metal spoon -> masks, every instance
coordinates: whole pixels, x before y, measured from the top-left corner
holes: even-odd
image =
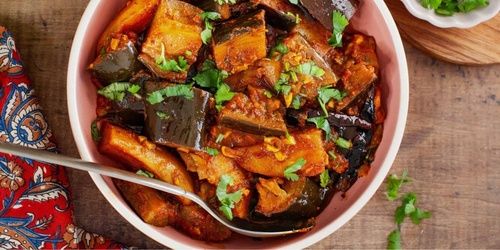
[[[62,155],[41,150],[33,149],[16,145],[4,143],[0,143],[0,152],[28,158],[38,161],[68,167],[74,169],[91,172],[134,183],[145,186],[175,195],[182,196],[194,202],[200,206],[221,223],[233,231],[240,234],[252,237],[273,237],[280,236],[307,231],[313,226],[310,220],[302,220],[294,221],[287,226],[292,229],[275,228],[277,231],[268,231],[269,229],[266,225],[258,224],[253,224],[250,222],[239,220],[230,221],[220,215],[217,210],[210,206],[196,194],[188,192],[181,188],[156,179],[144,177],[121,169],[115,168]],[[265,230],[256,231],[255,228],[259,228],[262,225]]]

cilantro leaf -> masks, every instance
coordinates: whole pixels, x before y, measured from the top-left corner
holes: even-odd
[[[299,108],[300,110],[301,104],[301,96],[299,95],[295,95],[292,102],[292,106],[293,108],[298,110]]]
[[[151,104],[155,104],[159,103],[163,101],[165,97],[173,97],[178,96],[183,97],[187,99],[191,99],[194,97],[194,93],[191,85],[185,85],[180,84],[176,85],[168,86],[162,89],[153,92],[148,94],[148,96],[146,100]]]
[[[413,223],[419,225],[422,219],[426,219],[431,217],[431,212],[422,210],[423,209],[417,208],[416,208],[414,212],[410,214],[410,217]]]
[[[399,225],[403,223],[405,218],[406,218],[405,210],[403,206],[398,206],[400,207],[397,207],[394,214],[394,218],[397,225]]]
[[[210,156],[215,156],[219,154],[219,153],[218,149],[213,148],[209,147],[206,147],[205,150]]]
[[[218,20],[222,17],[219,13],[215,12],[203,12],[200,16],[203,21],[204,21],[205,25],[204,29],[200,34],[203,44],[208,44],[212,38],[212,34],[213,26],[211,22],[212,21]],[[223,3],[218,3],[221,4]]]
[[[297,66],[296,71],[298,73],[306,75],[315,76],[313,77],[321,78],[325,73],[325,71],[321,68],[317,66],[314,62],[310,61],[309,62],[303,63]]]
[[[387,239],[388,241],[387,249],[390,250],[395,250],[402,249],[401,244],[401,238],[400,231],[399,229],[395,229],[389,234]]]
[[[281,73],[280,76],[279,80],[277,82],[274,87],[277,92],[279,93],[283,93],[284,95],[288,95],[288,94],[291,90],[291,86],[287,83],[289,83],[290,75],[289,75],[285,73]]]
[[[149,178],[154,178],[154,176],[151,172],[143,170],[139,170],[135,173],[138,175],[143,176]]]
[[[169,116],[168,113],[158,110],[160,111],[156,111],[156,115],[161,119],[159,120],[164,120],[170,118],[170,114]]]
[[[347,140],[341,137],[339,137],[335,140],[335,144],[340,147],[345,149],[349,149],[352,148],[352,142],[349,140]]]
[[[443,0],[420,0],[421,5],[425,7],[425,8],[432,9],[436,9],[441,5],[442,1]]]
[[[396,200],[399,196],[399,190],[401,186],[405,183],[408,183],[410,180],[407,175],[408,175],[408,171],[405,169],[402,174],[401,178],[394,174],[391,175],[387,177],[387,187],[386,196],[388,200],[392,201]]]
[[[232,185],[233,181],[232,177],[228,175],[222,175],[216,189],[216,195],[218,199],[221,203],[221,205],[218,209],[230,220],[234,219],[233,218],[233,217],[231,209],[234,208],[234,204],[238,202],[239,202],[242,197],[242,190],[239,190],[235,192],[227,194],[227,189],[228,185]]]
[[[91,124],[91,133],[92,139],[96,142],[100,141],[101,137],[101,135],[97,125],[97,121],[95,119]]]
[[[123,101],[124,98],[126,94],[126,92],[130,87],[130,83],[128,82],[114,82],[98,90],[97,93],[111,100],[116,101]]]
[[[345,15],[343,15],[340,11],[334,10],[332,13],[333,32],[332,35],[328,41],[329,45],[333,47],[342,47],[342,39],[343,33],[349,22]]]
[[[193,77],[193,79],[198,85],[202,87],[214,89],[218,89],[223,82],[224,79],[228,76],[227,72],[219,70],[215,67],[215,63],[214,62],[210,60],[206,60],[203,65],[201,70],[197,75]]]
[[[179,56],[177,60],[177,61],[173,59],[166,59],[165,54],[165,46],[162,42],[161,47],[161,55],[157,57],[156,57],[155,61],[156,63],[162,71],[168,71],[179,72],[186,71],[189,65],[183,56]]]
[[[299,176],[295,173],[299,170],[306,164],[306,160],[302,158],[300,158],[294,163],[288,167],[284,170],[284,177],[289,180],[293,181],[297,181],[299,178]]]
[[[331,139],[331,128],[329,123],[326,117],[320,116],[322,117],[316,117],[308,118],[307,121],[315,124],[317,128],[322,129],[326,134],[326,139],[327,141]]]
[[[225,101],[229,101],[230,100],[234,97],[235,93],[231,91],[230,87],[227,84],[223,83],[222,83],[219,88],[215,94],[215,100],[217,105],[221,106]]]
[[[276,44],[276,46],[271,49],[271,54],[273,54],[275,52],[279,52],[280,54],[284,54],[288,53],[289,49],[288,48],[283,42],[280,42]]]
[[[219,5],[228,4],[236,4],[236,0],[215,0]]]
[[[328,185],[330,181],[330,177],[328,169],[325,169],[320,175],[320,186],[324,188]]]
[[[330,87],[323,87],[318,90],[318,101],[320,105],[326,116],[328,113],[326,108],[326,104],[332,99],[339,101],[341,101],[347,94],[344,92],[340,91],[337,89]]]

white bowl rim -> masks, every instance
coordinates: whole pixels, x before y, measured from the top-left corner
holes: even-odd
[[[426,21],[430,23],[435,26],[442,28],[458,28],[465,29],[473,27],[489,20],[496,16],[500,10],[500,1],[490,1],[490,6],[480,9],[472,11],[468,13],[456,13],[452,16],[440,16],[435,14],[434,10],[428,9],[422,6],[418,0],[401,0],[408,11],[414,16],[418,18]]]
[[[403,136],[406,124],[409,98],[409,81],[406,57],[402,41],[395,23],[389,10],[383,0],[373,0],[378,7],[387,26],[390,32],[392,42],[395,48],[397,61],[400,72],[399,80],[400,84],[400,105],[398,110],[394,135],[391,142],[386,156],[373,180],[357,200],[342,214],[331,223],[315,233],[311,237],[307,237],[302,240],[287,245],[287,249],[302,249],[318,242],[334,232],[346,223],[360,211],[373,196],[384,180],[394,161],[400,146]],[[165,235],[155,230],[151,230],[151,227],[145,223],[124,203],[115,195],[101,175],[90,173],[89,174],[100,191],[117,212],[137,229],[149,237],[161,244],[176,249],[194,249],[191,245],[185,244],[175,239]],[[92,16],[98,5],[100,0],[91,0],[88,5],[81,19],[73,40],[68,66],[67,81],[67,97],[76,96],[76,77],[78,73],[77,62],[80,55],[79,49],[84,41],[85,28],[89,25]],[[77,110],[78,104],[74,98],[67,98],[68,110],[73,136],[80,155],[83,160],[92,160],[90,151],[84,146],[85,144],[83,131],[85,131],[81,126],[79,114],[72,111]]]

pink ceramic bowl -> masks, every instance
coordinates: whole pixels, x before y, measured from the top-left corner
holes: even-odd
[[[409,96],[409,88],[407,66],[403,45],[394,21],[383,0],[364,0],[361,5],[359,12],[353,21],[354,26],[357,30],[374,36],[378,45],[378,54],[381,67],[381,78],[383,83],[384,99],[387,116],[385,123],[383,138],[368,176],[359,179],[343,198],[337,195],[317,219],[317,226],[310,232],[288,237],[258,240],[236,235],[230,240],[222,244],[211,244],[193,239],[169,227],[161,228],[149,225],[143,222],[126,203],[109,178],[94,174],[90,174],[98,188],[114,208],[135,227],[151,238],[166,246],[178,249],[199,248],[280,248],[284,247],[294,249],[307,247],[325,238],[343,225],[357,213],[372,197],[385,178],[395,158],[401,142],[406,121]],[[73,42],[68,68],[67,83],[67,95],[72,131],[82,159],[90,161],[112,164],[109,160],[99,154],[91,137],[90,126],[95,117],[96,90],[90,80],[90,75],[86,69],[94,57],[96,41],[103,30],[127,0],[117,0],[109,1],[91,0],[82,17]]]

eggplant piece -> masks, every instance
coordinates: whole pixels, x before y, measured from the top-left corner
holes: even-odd
[[[174,204],[166,200],[162,194],[156,190],[148,187],[132,183],[116,179],[112,179],[114,183],[126,200],[143,221],[154,226],[163,227],[173,224],[177,219],[177,205]]]
[[[235,206],[232,210],[235,217],[244,219],[248,217],[250,199],[252,194],[250,187],[249,179],[251,179],[251,175],[244,170],[238,167],[233,159],[227,157],[222,154],[218,154],[214,156],[211,156],[203,152],[187,152],[179,151],[180,156],[184,161],[189,171],[197,173],[200,180],[206,180],[211,184],[215,186],[219,184],[220,180],[223,175],[228,175],[232,178],[233,182],[228,188],[228,192],[232,193],[242,189],[243,196]]]
[[[342,127],[355,127],[367,130],[372,128],[372,123],[365,120],[359,117],[339,113],[329,112],[327,119],[331,126]],[[293,124],[298,124],[300,119],[306,119],[316,117],[324,116],[324,112],[321,110],[309,110],[305,111],[293,110],[287,110],[287,116],[288,120]]]
[[[231,88],[234,91],[239,92],[243,92],[249,85],[256,87],[266,88],[270,90],[274,90],[274,86],[279,79],[282,71],[282,66],[280,62],[272,60],[266,58],[258,61],[252,65],[246,70],[230,75],[225,81]]]
[[[97,57],[95,61],[89,65],[89,68],[94,75],[106,85],[114,82],[125,81],[129,80],[133,73],[141,66],[137,60],[138,53],[132,41],[129,40],[127,36],[123,35],[118,39],[113,38],[111,44],[114,44]]]
[[[312,16],[318,20],[325,27],[329,28],[333,27],[332,24],[332,11],[335,10],[340,11],[349,20],[353,17],[357,10],[358,2],[357,0],[306,0],[301,2],[302,6],[304,6]]]
[[[160,4],[141,49],[141,53],[138,59],[157,76],[173,82],[181,83],[186,81],[189,67],[196,61],[199,50],[202,46],[202,42],[200,34],[202,30],[202,21],[200,15],[203,11],[196,7],[185,2],[177,0],[161,0]],[[157,61],[163,57],[167,60],[175,60],[180,64],[180,56],[185,60],[187,65],[185,69],[169,70],[161,68]]]
[[[281,103],[275,98],[261,98],[257,95],[250,94],[247,96],[241,93],[237,93],[222,109],[219,114],[219,124],[231,128],[254,134],[268,136],[282,136],[286,134],[287,129],[281,111]],[[257,102],[260,105],[256,105]]]
[[[109,44],[111,38],[119,34],[126,34],[130,32],[137,34],[141,33],[146,29],[153,18],[157,9],[160,0],[129,0],[125,6],[106,28],[98,40],[97,49],[97,55]]]
[[[107,119],[114,123],[123,125],[131,129],[135,132],[141,134],[143,130],[144,126],[144,121],[145,117],[144,110],[145,112],[145,107],[143,99],[135,95],[128,93],[127,92],[122,101],[111,101],[110,108],[105,117]]]
[[[271,177],[284,177],[284,171],[299,160],[303,158],[306,162],[297,173],[301,176],[315,176],[324,171],[325,167],[328,163],[328,156],[324,148],[322,137],[322,131],[317,129],[308,129],[295,133],[291,133],[294,139],[294,143],[287,139],[269,138],[262,144],[246,147],[232,149],[231,152],[239,166],[249,172]]]
[[[259,177],[259,182],[256,186],[259,196],[258,202],[255,208],[255,212],[266,217],[289,219],[300,219],[313,217],[318,215],[325,196],[322,196],[321,191],[319,186],[308,178],[303,177],[296,181],[287,181],[283,183],[283,180],[276,178],[267,180]]]
[[[231,16],[231,9],[230,4],[220,4],[216,1],[212,0],[201,0],[196,3],[197,6],[205,11],[216,12],[220,14],[221,18],[221,20],[225,20],[230,18]]]
[[[223,23],[215,27],[212,42],[212,46],[214,59],[218,68],[233,74],[246,69],[250,65],[262,58],[266,57],[267,53],[266,40],[266,26],[264,18],[265,12],[262,10],[254,14],[240,17]]]
[[[98,148],[100,153],[107,155],[131,168],[135,171],[140,170],[146,170],[154,174],[155,177],[166,182],[180,187],[189,192],[194,192],[194,185],[191,177],[185,168],[184,164],[173,154],[164,150],[148,140],[144,137],[138,135],[131,131],[112,124],[107,122],[103,122],[101,128],[101,139]],[[190,200],[185,198],[175,196],[184,205],[193,204]]]
[[[340,111],[351,105],[352,102],[356,100],[357,96],[369,90],[370,87],[377,81],[379,68],[377,55],[376,54],[376,45],[373,37],[366,36],[361,34],[356,34],[346,37],[347,43],[345,50],[345,54],[344,65],[346,65],[342,74],[342,79],[343,89],[348,95],[336,105],[336,110]]]
[[[290,4],[288,0],[254,0],[267,11],[266,13],[271,24],[282,29],[285,29],[292,32],[296,32],[302,35],[311,45],[318,54],[330,63],[330,55],[334,50],[327,42],[332,32],[311,16],[298,6]],[[299,16],[300,22],[296,23],[296,16]],[[288,13],[294,14],[292,16]]]
[[[206,146],[207,140],[209,122],[206,115],[210,109],[210,103],[209,101],[212,96],[209,92],[199,89],[193,87],[194,96],[191,100],[178,96],[165,98],[163,102],[156,104],[151,104],[146,101],[146,114],[145,129],[147,135],[154,143],[176,148],[185,148],[197,150],[201,150]],[[150,93],[170,85],[166,83],[150,82],[145,83],[146,93]]]

